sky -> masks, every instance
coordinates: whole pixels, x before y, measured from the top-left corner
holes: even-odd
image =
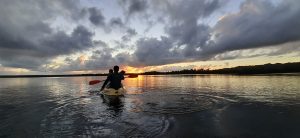
[[[300,62],[300,0],[294,0],[46,0],[0,0],[0,75],[39,74],[93,73],[101,73],[106,72],[115,65],[119,65],[124,70],[128,72],[161,71],[167,71],[187,69],[215,69],[239,66],[272,63]]]

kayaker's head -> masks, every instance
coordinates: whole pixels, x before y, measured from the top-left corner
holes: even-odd
[[[120,73],[120,74],[125,75],[125,71],[123,69]]]
[[[114,68],[113,68],[115,73],[118,73],[119,69],[119,66],[114,66]]]
[[[109,74],[112,74],[113,73],[113,69],[109,69]]]

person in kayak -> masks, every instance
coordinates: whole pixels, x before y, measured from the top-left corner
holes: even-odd
[[[123,70],[119,73],[124,76],[125,75],[125,71]]]
[[[109,69],[109,74],[108,75],[114,74],[113,73],[113,69]]]
[[[122,87],[122,85],[121,81],[124,80],[124,76],[123,73],[119,73],[119,68],[118,66],[114,66],[113,71],[113,73],[107,76],[107,78],[102,86],[101,91],[104,90],[105,87],[109,82],[110,84],[108,88],[112,88],[117,90]]]
[[[108,77],[109,76],[113,74],[113,69],[109,69]],[[107,82],[106,87],[109,87],[110,85],[110,83],[108,83]]]

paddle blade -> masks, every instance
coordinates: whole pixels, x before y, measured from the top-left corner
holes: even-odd
[[[137,78],[139,76],[136,74],[132,74],[128,75],[128,78]]]
[[[93,80],[89,82],[89,85],[93,85],[101,82],[101,80]]]

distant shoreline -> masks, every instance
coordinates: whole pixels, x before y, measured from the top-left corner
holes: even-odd
[[[177,71],[163,72],[154,71],[141,73],[127,73],[127,75],[133,74],[140,75],[186,75],[201,74],[206,75],[204,74],[209,74],[240,75],[287,75],[294,76],[300,74],[300,62],[296,62],[294,63],[286,63],[266,64],[262,65],[246,66],[241,66],[230,68],[225,68],[216,70],[194,69],[189,69]],[[72,77],[93,76],[107,76],[107,74],[62,74],[60,75],[0,75],[0,78],[28,78],[47,77]]]
[[[31,78],[46,77],[73,77],[88,76],[107,76],[107,74],[64,74],[62,75],[0,75],[0,78]]]
[[[300,71],[300,62],[297,62],[293,63],[285,63],[267,64],[261,65],[245,66],[241,66],[230,68],[226,68],[213,70],[205,69],[187,69],[178,71],[162,72],[153,71],[149,72],[141,73],[144,75],[159,75],[178,74],[221,74],[240,75],[251,75],[268,74],[272,74],[293,73],[299,73]]]
[[[92,76],[106,76],[109,74],[61,74],[59,75],[0,75],[0,78],[34,78],[49,77],[77,77]],[[129,74],[125,74],[128,75],[133,74],[135,73],[127,73]],[[139,75],[143,75],[141,74],[136,74]]]
[[[217,73],[213,73],[207,74],[209,73],[201,74],[136,74],[139,75],[147,76],[170,75],[235,75],[240,76],[238,75],[249,76],[266,76],[264,75],[271,76],[300,76],[300,72],[292,72],[288,73],[272,73],[254,74],[230,74],[226,73],[226,74]],[[69,74],[71,75],[67,74],[69,75],[0,75],[0,78],[34,78],[55,77],[80,77],[97,76],[107,76],[107,74]]]

